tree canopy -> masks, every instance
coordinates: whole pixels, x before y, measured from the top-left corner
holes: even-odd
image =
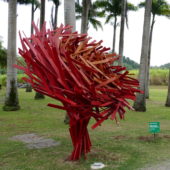
[[[88,19],[90,24],[97,30],[98,30],[98,27],[102,29],[102,25],[100,21],[99,22],[98,18],[103,18],[105,15],[105,11],[99,10],[98,5],[98,1],[96,1],[92,3],[90,8],[89,13]],[[80,3],[76,2],[75,4],[76,10],[77,16],[76,14],[76,19],[81,19],[82,15],[83,7]]]

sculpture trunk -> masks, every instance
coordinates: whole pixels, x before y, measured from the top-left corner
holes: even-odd
[[[90,118],[86,118],[88,119],[80,119],[76,121],[74,121],[70,120],[70,135],[72,140],[73,148],[72,154],[70,155],[69,160],[76,161],[74,160],[79,160],[83,155],[86,159],[86,155],[89,151],[90,153],[91,143],[90,138],[89,136],[87,127],[89,122]]]

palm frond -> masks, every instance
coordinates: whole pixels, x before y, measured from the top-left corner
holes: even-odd
[[[113,14],[111,14],[107,16],[106,19],[105,24],[109,23],[111,19],[115,17]]]
[[[97,31],[99,26],[102,30],[103,28],[101,22],[96,19],[92,18],[90,20],[90,24],[92,24],[95,29],[96,29]]]

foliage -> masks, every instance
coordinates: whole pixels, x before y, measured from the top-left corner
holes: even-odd
[[[150,84],[153,85],[166,85],[167,87],[168,83],[168,69],[150,69]],[[130,70],[130,73],[135,74],[132,76],[137,78],[138,76],[138,70]]]
[[[160,66],[160,68],[165,69],[169,69],[170,67],[170,63],[166,63],[166,64]]]
[[[37,101],[34,100],[34,92],[30,93],[26,93],[23,89],[19,89],[20,102],[22,109],[16,112],[10,112],[8,113],[0,110],[0,165],[0,169],[7,170],[21,169],[24,170],[28,169],[33,170],[90,170],[90,165],[96,162],[102,162],[108,166],[104,169],[113,170],[113,169],[120,170],[134,170],[153,165],[169,159],[170,155],[169,149],[170,147],[170,138],[168,138],[170,132],[170,128],[169,124],[170,120],[169,108],[164,107],[164,104],[167,92],[167,88],[160,86],[162,87],[152,87],[151,90],[150,100],[148,102],[148,111],[142,114],[131,111],[128,112],[126,120],[121,122],[118,127],[113,121],[108,121],[94,131],[89,127],[90,134],[92,134],[93,145],[92,150],[86,161],[81,160],[77,162],[72,162],[64,161],[72,144],[70,143],[69,133],[65,130],[69,128],[63,124],[64,115],[64,111],[52,109],[46,106],[46,103],[51,103],[55,101],[47,97],[45,100]],[[61,143],[60,146],[52,147],[44,149],[27,149],[23,142],[10,141],[11,136],[26,134],[28,133],[35,133],[46,138],[51,138]],[[148,134],[148,121],[159,121],[161,125],[161,132],[156,140],[152,140],[152,134]],[[2,107],[3,103],[2,99],[5,97],[5,88],[0,94],[0,107]],[[139,140],[143,137],[145,140]],[[91,120],[91,124],[95,121]]]
[[[102,29],[102,25],[100,21],[96,18],[103,18],[105,15],[105,11],[103,11],[99,10],[97,3],[97,1],[93,1],[95,2],[92,2],[89,12],[89,14],[88,19],[90,24],[97,30],[98,30],[98,27]],[[77,12],[76,19],[81,19],[83,8],[82,3],[80,6],[80,3],[76,2],[75,4],[76,14]]]
[[[170,4],[167,3],[166,0],[153,0],[152,3],[152,11],[151,11],[153,15],[163,16],[170,17]],[[140,8],[145,6],[145,2],[141,2],[139,5]]]
[[[2,42],[0,41],[0,69],[1,69],[1,66],[3,68],[7,66],[7,50],[4,47],[2,47]],[[1,70],[0,71],[1,71]]]
[[[127,69],[128,70],[139,69],[139,64],[132,60],[128,57],[123,56],[123,64]]]
[[[17,3],[21,5],[25,5],[32,4],[32,0],[17,0]],[[34,0],[35,5],[38,7],[40,6],[40,2],[38,0]],[[3,0],[8,2],[10,0]]]
[[[112,19],[116,19],[114,18],[121,15],[121,1],[119,0],[99,0],[96,2],[98,7],[104,9],[106,16],[107,16],[106,19],[105,23],[108,23],[112,21]],[[127,11],[136,11],[138,8],[131,3],[128,2],[127,4],[127,8],[126,15],[127,16]],[[127,19],[127,17],[125,18]]]
[[[25,77],[25,74],[18,74],[17,77],[17,82],[22,84],[26,82],[21,78]],[[0,84],[2,84],[2,86],[6,86],[6,74],[2,75],[0,77]]]

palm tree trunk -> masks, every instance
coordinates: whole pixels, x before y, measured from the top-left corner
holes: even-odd
[[[64,15],[65,25],[69,25],[73,26],[72,31],[75,31],[76,29],[76,23],[75,8],[75,0],[64,0]],[[64,123],[67,124],[69,124],[69,118],[67,114],[66,113]]]
[[[81,28],[81,33],[87,33],[88,29],[88,18],[91,2],[91,0],[83,0],[83,8],[82,13]]]
[[[64,0],[64,15],[65,25],[70,25],[74,28],[71,29],[74,31],[76,30],[76,24],[75,9],[75,1],[73,0]]]
[[[114,24],[113,31],[113,44],[112,51],[114,54],[115,51],[115,47],[116,39],[116,35],[117,21],[117,17],[115,16]]]
[[[168,87],[168,91],[167,98],[165,106],[168,107],[170,107],[170,68],[169,70],[169,74]]]
[[[14,69],[13,64],[16,64],[16,33],[17,15],[17,0],[9,0],[8,7],[8,42],[7,61],[7,80],[6,95],[5,106],[4,104],[3,110],[7,111],[11,111],[18,110],[20,109],[18,97],[17,86],[17,72],[15,68]]]
[[[35,0],[32,0],[31,14],[31,36],[33,33],[33,27],[32,23],[34,22],[34,6]],[[30,83],[27,83],[26,90],[26,92],[32,92],[32,88]]]
[[[40,27],[41,29],[43,25],[45,20],[45,0],[41,0],[41,4],[40,15]]]
[[[119,55],[121,56],[118,61],[118,64],[122,66],[123,64],[123,56],[124,42],[124,27],[125,23],[126,9],[126,5],[127,1],[126,0],[122,0],[122,4],[121,15],[121,20],[120,33],[119,48]]]
[[[34,6],[35,0],[32,0],[32,4],[31,15],[31,34],[33,34],[33,27],[32,23],[34,22]]]
[[[54,29],[56,29],[57,25],[58,12],[58,9],[59,5],[55,5],[55,11],[54,24]]]
[[[140,82],[139,89],[144,92],[143,93],[139,93],[138,92],[137,97],[134,103],[134,109],[137,111],[146,111],[146,100],[145,96],[146,86],[146,82],[148,66],[148,54],[149,44],[150,24],[151,16],[152,0],[146,0],[145,11],[144,21],[143,30],[142,44],[141,57],[140,62],[139,79],[139,84]]]
[[[152,20],[150,32],[149,44],[148,57],[148,68],[147,72],[146,87],[146,94],[145,94],[147,99],[149,99],[149,91],[150,79],[150,75],[149,71],[150,67],[151,53],[152,41],[153,29],[155,21],[155,15],[153,15]]]
[[[41,0],[41,4],[40,15],[40,30],[42,28],[45,20],[45,0]],[[45,97],[43,94],[36,92],[34,99],[39,100],[40,99],[44,99]]]

